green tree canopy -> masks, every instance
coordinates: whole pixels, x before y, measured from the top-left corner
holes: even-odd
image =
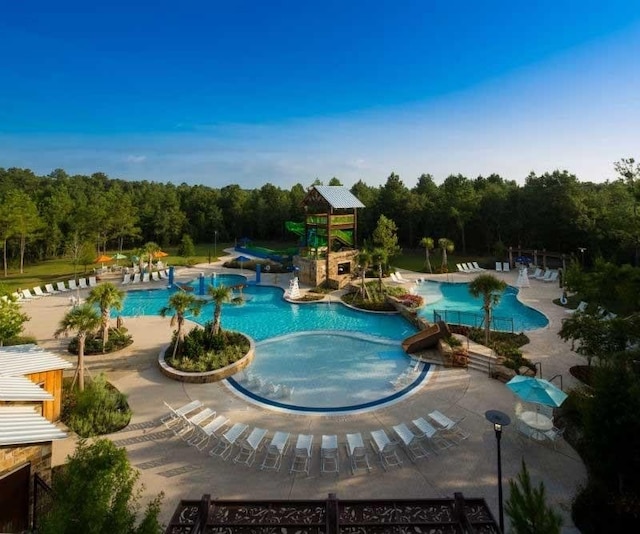
[[[111,308],[117,311],[122,310],[125,295],[124,291],[120,290],[113,283],[105,282],[91,289],[87,299],[87,303],[92,304],[96,304],[100,308],[101,318],[101,328],[103,336],[103,354],[106,350],[106,346],[108,341],[108,335],[110,315]]]
[[[485,338],[485,345],[489,344],[492,310],[498,304],[507,285],[505,282],[497,278],[491,274],[481,274],[473,279],[469,285],[469,292],[475,297],[481,297],[483,300],[484,322]]]
[[[5,295],[3,298],[0,298],[0,348],[8,341],[17,336],[23,331],[24,323],[30,320],[29,316],[21,311],[21,306],[10,297]]]

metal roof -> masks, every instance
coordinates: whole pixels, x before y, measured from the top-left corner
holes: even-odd
[[[318,185],[314,187],[319,194],[334,208],[338,209],[361,208],[365,207],[359,199],[349,191],[349,189],[343,186],[322,186]]]
[[[40,387],[27,378],[22,376],[0,376],[0,401],[48,401],[54,399],[53,395],[49,392]]]
[[[28,374],[53,370],[73,368],[73,364],[52,353],[37,349],[35,345],[23,345],[25,346],[7,347],[0,347],[0,376],[22,376]],[[21,349],[17,347],[25,347]]]
[[[59,439],[63,439],[67,437],[66,433],[58,428],[43,417],[39,415],[30,407],[13,407],[0,407],[0,446],[15,445],[46,442]]]

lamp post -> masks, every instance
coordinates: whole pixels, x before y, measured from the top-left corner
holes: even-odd
[[[216,229],[214,232],[214,256],[217,260],[217,238],[218,232]]]
[[[586,248],[584,247],[578,247],[579,252],[580,250],[581,256],[581,262],[583,269],[584,267],[584,254],[586,250]]]
[[[502,428],[510,424],[511,421],[508,415],[498,410],[490,410],[485,412],[486,419],[493,424],[497,442],[497,455],[498,477],[498,490],[499,522],[500,532],[504,533],[504,522],[503,505],[502,482],[501,453],[501,442]]]

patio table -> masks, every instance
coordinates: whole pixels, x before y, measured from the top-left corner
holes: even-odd
[[[536,430],[543,432],[553,429],[553,423],[552,419],[543,414],[537,412],[531,411],[526,411],[522,413],[517,417],[529,427]]]

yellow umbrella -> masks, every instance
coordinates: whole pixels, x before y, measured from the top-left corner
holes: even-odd
[[[104,262],[107,262],[112,260],[112,258],[108,256],[103,254],[104,255],[100,255],[94,262],[95,263],[101,263],[101,266],[104,270]]]

